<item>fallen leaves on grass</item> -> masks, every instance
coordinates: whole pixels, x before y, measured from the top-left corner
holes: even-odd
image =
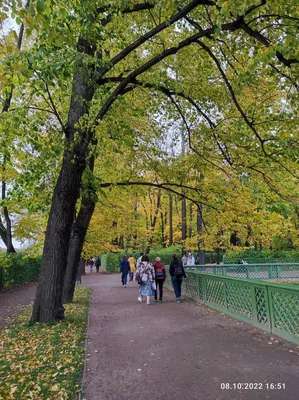
[[[83,363],[84,341],[86,329],[90,290],[86,287],[81,287],[76,290],[74,303],[66,305],[66,320],[55,324],[36,324],[32,326],[28,324],[31,308],[17,318],[11,327],[1,332],[1,339],[0,350],[2,362],[1,369],[1,375],[3,379],[0,385],[0,398],[5,400],[42,399],[65,400],[74,398],[74,394],[80,390],[79,379]]]

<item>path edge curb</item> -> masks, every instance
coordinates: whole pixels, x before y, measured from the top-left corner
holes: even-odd
[[[92,299],[92,286],[91,288],[90,298],[89,305],[88,316],[87,320],[86,335],[84,348],[84,352],[82,356],[83,358],[84,356],[83,371],[81,381],[81,386],[80,390],[78,394],[78,400],[84,400],[84,395],[83,397],[84,389],[84,382],[86,374],[86,366],[87,368],[86,357],[87,353],[88,337],[89,333],[90,311]]]

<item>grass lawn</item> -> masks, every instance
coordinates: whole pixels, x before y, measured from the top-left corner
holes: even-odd
[[[285,279],[282,279],[278,280],[272,280],[269,282],[278,283],[292,285],[299,285],[299,280],[291,279],[289,280]]]
[[[0,400],[20,400],[29,399],[44,400],[57,399],[77,399],[81,386],[80,380],[82,372],[83,360],[90,294],[91,289],[83,286],[76,288],[74,303],[66,305],[66,320],[55,324],[36,324],[31,327],[28,323],[31,312],[31,307],[18,316],[10,328],[1,331],[0,357],[1,361],[0,372],[1,379],[0,386]]]

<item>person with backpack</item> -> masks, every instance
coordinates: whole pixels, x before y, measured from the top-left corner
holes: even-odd
[[[159,288],[159,302],[162,303],[163,295],[163,285],[166,278],[166,270],[164,265],[159,257],[158,256],[155,260],[155,262],[153,265],[155,272],[155,282],[156,282],[155,299],[156,303],[157,302],[158,286]]]
[[[170,264],[169,269],[169,273],[171,277],[172,282],[177,303],[180,303],[181,293],[181,286],[183,279],[187,279],[187,277],[182,263],[178,258],[176,254],[173,254],[171,263]]]
[[[137,281],[139,285],[139,292],[138,301],[142,303],[145,295],[147,299],[147,305],[150,305],[150,297],[154,295],[155,287],[155,271],[152,264],[149,261],[148,255],[143,255],[140,263],[137,268],[135,276],[136,283]]]

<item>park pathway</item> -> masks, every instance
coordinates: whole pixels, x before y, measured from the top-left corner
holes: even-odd
[[[0,329],[3,329],[9,326],[14,317],[27,307],[34,299],[37,285],[36,282],[31,282],[25,284],[21,286],[14,286],[6,290],[0,291]]]
[[[137,285],[131,281],[126,289],[120,285],[120,275],[105,275],[92,273],[82,277],[83,284],[91,286],[93,291],[90,311],[84,384],[82,399],[91,400],[237,400],[265,399],[274,400],[299,400],[299,347],[283,340],[190,300],[183,300],[181,304],[176,304],[172,293],[167,291],[163,304],[157,303],[149,305],[137,303]],[[237,389],[234,384],[258,384],[263,389]],[[285,389],[270,389],[271,384],[281,384]],[[221,389],[221,383],[229,383],[232,389]]]

